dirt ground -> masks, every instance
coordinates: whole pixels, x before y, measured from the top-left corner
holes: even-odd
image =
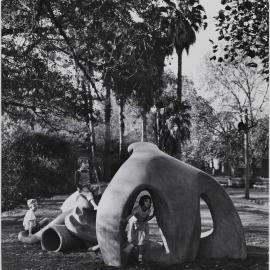
[[[227,189],[241,218],[244,229],[248,251],[248,256],[246,260],[197,260],[193,262],[170,266],[153,265],[145,265],[141,267],[134,265],[124,268],[127,270],[139,269],[158,270],[178,270],[182,269],[193,270],[200,270],[204,269],[215,270],[264,270],[268,269],[268,202],[268,193],[251,191],[251,198],[249,201],[242,198],[244,193],[242,189]],[[15,210],[2,213],[1,217],[2,243],[1,248],[2,270],[25,269],[31,269],[58,270],[63,269],[90,270],[95,269],[97,270],[110,269],[104,265],[100,251],[96,253],[83,250],[74,252],[62,253],[47,252],[42,250],[40,244],[28,245],[22,243],[17,240],[18,233],[22,228],[22,222],[26,207],[22,206],[15,209]],[[40,201],[40,205],[37,214],[38,219],[45,216],[52,219],[60,213],[59,209],[66,196],[57,196],[50,199],[44,199]],[[210,213],[205,204],[201,204],[202,227],[203,231],[212,227],[212,221]],[[150,232],[152,240],[160,241],[155,220],[150,223]]]

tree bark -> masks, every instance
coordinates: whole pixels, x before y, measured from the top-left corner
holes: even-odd
[[[100,176],[98,172],[97,166],[95,162],[96,150],[95,132],[93,120],[94,118],[93,114],[94,110],[93,111],[93,106],[92,95],[91,98],[89,100],[89,124],[88,124],[90,136],[90,146],[89,150],[91,159],[93,172],[96,180],[96,182],[100,182]]]
[[[181,103],[182,101],[182,54],[183,50],[182,48],[178,50],[177,49],[178,61],[178,65],[177,82],[177,98]]]
[[[123,97],[120,97],[119,102],[119,161],[122,161],[123,159],[123,152],[124,134],[125,127],[124,118],[125,120],[124,113],[124,101]]]
[[[96,149],[95,151],[96,146],[95,139],[95,133],[93,121],[94,117],[93,116],[94,111],[91,91],[89,87],[87,89],[84,82],[82,82],[82,87],[83,91],[82,94],[84,102],[85,116],[85,121],[88,128],[89,143],[88,144],[89,160],[88,158],[89,168],[89,176],[90,182],[94,182],[94,178],[98,183],[99,181],[99,175],[98,175],[95,163]]]
[[[183,48],[179,48],[177,51],[178,57],[178,67],[177,84],[177,99],[180,103],[181,105],[182,99],[182,56]],[[182,156],[182,151],[181,142],[179,138],[177,138],[176,147],[176,156],[174,156],[180,160],[181,160]]]
[[[158,107],[156,110],[156,134],[157,144],[159,148],[160,149],[161,149],[160,134],[160,110]]]
[[[109,182],[111,179],[111,155],[110,151],[111,145],[111,130],[110,126],[111,114],[111,90],[108,86],[106,89],[105,109],[105,137],[104,156],[104,180],[105,182]]]
[[[244,151],[245,157],[245,198],[248,199],[249,199],[250,195],[249,188],[250,176],[249,159],[249,132],[248,127],[249,129],[248,113],[246,108],[245,113],[245,122],[246,128],[244,138],[245,139],[244,143],[244,147],[245,153]]]
[[[141,129],[142,127],[141,133],[142,131],[141,136],[141,140],[142,142],[146,142],[147,140],[147,130],[146,132],[147,124],[147,118],[145,110],[143,110],[142,113],[142,125]]]

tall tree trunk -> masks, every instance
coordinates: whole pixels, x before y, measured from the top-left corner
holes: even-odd
[[[157,106],[156,113],[156,134],[157,144],[160,149],[161,149],[160,134],[160,110]]]
[[[110,151],[111,145],[111,130],[110,126],[111,114],[111,91],[110,87],[107,87],[106,90],[105,109],[105,137],[104,156],[104,180],[105,182],[109,182],[111,179],[111,155]]]
[[[143,108],[142,113],[142,127],[141,140],[142,142],[146,142],[147,140],[147,130],[146,132],[147,124],[147,118],[145,110]]]
[[[178,65],[177,90],[177,99],[180,103],[181,105],[182,99],[182,56],[183,48],[181,48],[177,50],[178,58]],[[176,158],[180,159],[181,161],[182,155],[182,148],[180,139],[178,136],[176,146]]]
[[[120,97],[119,102],[119,161],[122,161],[123,159],[123,152],[124,134],[125,127],[124,118],[125,120],[124,113],[124,98],[122,97]]]
[[[177,157],[180,161],[182,158],[182,146],[180,141],[178,141],[177,146],[178,147],[177,150]]]
[[[89,166],[89,170],[90,182],[94,182],[94,178],[97,182],[99,181],[98,178],[95,167],[94,162],[95,164],[95,152],[94,148],[95,142],[95,138],[94,127],[91,118],[90,114],[89,113],[89,120],[87,124],[88,125],[89,141],[88,149],[89,155],[89,161],[88,159]]]
[[[230,143],[231,142],[227,141],[227,151],[226,155],[227,161],[228,172],[228,176],[232,177],[230,176],[232,176],[231,166],[232,168],[231,163],[231,150]]]
[[[182,101],[182,55],[183,49],[179,49],[178,51],[177,49],[178,59],[178,66],[177,83],[177,98],[181,103]]]
[[[214,161],[215,160],[211,159],[211,163],[212,173],[211,173],[214,177],[215,173],[215,170]]]
[[[86,124],[88,128],[89,141],[88,146],[89,157],[88,161],[89,165],[89,176],[90,182],[94,182],[94,178],[98,183],[99,179],[99,176],[98,176],[96,167],[95,162],[96,151],[95,150],[95,134],[93,122],[93,111],[94,113],[93,104],[91,91],[88,87],[87,89],[86,86],[84,82],[82,82],[82,96],[84,101],[85,119]]]
[[[100,179],[101,177],[98,171],[97,165],[95,161],[96,153],[96,146],[95,133],[94,124],[93,122],[94,118],[93,114],[94,112],[93,105],[93,101],[92,96],[90,91],[92,90],[88,89],[90,94],[89,97],[89,124],[88,124],[90,139],[90,151],[90,155],[92,162],[92,167],[95,179],[96,179],[96,182],[100,182]]]

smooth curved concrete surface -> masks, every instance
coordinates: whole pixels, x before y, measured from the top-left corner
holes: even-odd
[[[69,215],[66,216],[65,220],[65,224],[68,230],[74,234],[77,237],[83,240],[97,243],[96,232],[96,212],[93,208],[84,197],[79,195],[77,198],[76,202],[72,211]]]
[[[231,200],[224,190],[213,178],[199,170],[164,153],[151,143],[135,143],[130,145],[128,151],[133,151],[131,157],[121,166],[102,196],[97,213],[96,228],[97,238],[105,264],[118,267],[123,265],[126,260],[123,250],[125,246],[125,224],[120,221],[129,215],[137,196],[142,190],[148,190],[152,198],[158,224],[162,230],[169,246],[170,254],[166,255],[158,252],[156,256],[148,248],[145,253],[146,259],[154,261],[163,261],[168,264],[180,263],[193,260],[198,256],[208,258],[237,258],[242,259],[246,258],[246,250],[245,241],[240,219]],[[211,212],[214,224],[214,232],[206,238],[200,239],[201,231],[200,206],[200,196],[206,201]]]
[[[80,192],[76,191],[73,193],[65,200],[60,209],[61,209],[62,212],[69,211],[69,210],[73,210],[73,209],[76,204],[77,199],[79,195],[79,193]]]

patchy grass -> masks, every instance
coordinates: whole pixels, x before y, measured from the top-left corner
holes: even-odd
[[[154,264],[141,266],[131,265],[124,269],[129,270],[137,269],[162,270],[168,269],[173,270],[187,269],[192,270],[200,270],[204,269],[213,270],[268,270],[268,194],[258,193],[259,194],[252,193],[253,199],[248,201],[243,198],[241,189],[228,191],[237,209],[243,224],[248,248],[248,256],[246,260],[197,260],[193,262],[170,266],[163,266]],[[2,213],[2,270],[42,269],[47,270],[53,269],[58,270],[63,269],[90,270],[95,269],[97,270],[110,269],[104,265],[100,252],[96,253],[82,250],[74,252],[62,253],[47,252],[42,250],[40,244],[30,245],[23,244],[17,240],[18,233],[22,228],[22,220],[26,210],[25,207],[19,207],[11,211]],[[48,217],[52,219],[60,213],[59,208],[66,196],[57,196],[50,199],[41,200],[40,207],[37,212],[37,217]],[[202,206],[201,214],[203,218],[202,229],[211,227],[211,219],[210,214],[206,207]],[[156,224],[154,220],[150,225],[152,239],[159,240]]]

